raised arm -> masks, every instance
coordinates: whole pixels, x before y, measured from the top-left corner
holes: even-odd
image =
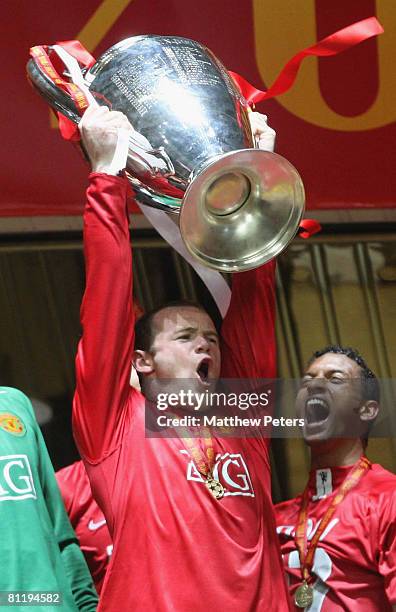
[[[222,326],[222,376],[228,378],[275,378],[276,371],[275,317],[276,313],[275,292],[275,261],[271,261],[257,269],[233,275],[231,304]]]
[[[130,377],[134,319],[132,303],[132,262],[127,211],[128,182],[126,178],[109,174],[112,160],[116,149],[119,130],[130,130],[130,124],[124,115],[101,108],[87,110],[80,125],[83,145],[91,161],[93,171],[90,176],[84,218],[84,251],[86,266],[86,288],[81,309],[82,338],[79,344],[76,362],[76,390],[73,408],[73,424],[76,440],[82,455],[94,463],[117,447],[124,416],[124,407],[130,391],[129,381]]]
[[[230,378],[274,378],[276,374],[275,317],[276,312],[275,295],[275,260],[257,269],[233,275],[231,304],[222,327],[222,376]],[[249,115],[253,135],[259,148],[263,150],[273,151],[276,137],[275,131],[267,125],[267,116],[252,111]]]

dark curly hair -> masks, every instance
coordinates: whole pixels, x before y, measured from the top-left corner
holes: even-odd
[[[379,402],[380,398],[380,390],[378,380],[375,374],[368,366],[365,360],[356,349],[349,347],[345,347],[338,345],[330,345],[313,353],[312,357],[309,359],[308,364],[309,365],[318,358],[327,353],[343,354],[355,362],[361,368],[362,388],[362,397],[366,400],[374,400]]]

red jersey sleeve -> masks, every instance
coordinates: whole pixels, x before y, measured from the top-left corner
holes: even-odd
[[[79,483],[75,481],[74,472],[71,465],[66,467],[61,469],[57,472],[55,474],[57,481],[63,500],[65,507],[71,523],[74,529],[76,525],[75,517],[74,498],[74,491],[77,484]]]
[[[90,485],[88,477],[82,461],[78,461],[61,469],[55,473],[57,481],[69,519],[75,531],[82,516],[87,506],[92,498]]]
[[[276,373],[275,316],[275,259],[254,270],[234,274],[232,284],[232,294],[230,306],[223,323],[222,332],[222,376],[226,378],[274,378]]]
[[[396,492],[393,492],[391,498],[380,509],[379,532],[379,558],[378,562],[379,572],[384,578],[384,583],[385,591],[390,603],[396,604]]]
[[[123,411],[130,389],[129,385],[134,335],[134,317],[132,301],[132,261],[127,210],[128,183],[126,178],[96,173],[91,173],[87,195],[87,201],[84,214],[84,251],[86,266],[86,288],[81,309],[82,337],[79,344],[76,361],[76,390],[73,405],[73,425],[76,441],[83,457],[94,464],[110,453],[120,444],[125,411]]]

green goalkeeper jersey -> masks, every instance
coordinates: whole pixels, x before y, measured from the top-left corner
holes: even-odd
[[[90,575],[64,508],[50,459],[30,402],[26,396],[16,389],[0,387],[0,601],[4,606],[8,597],[13,610],[48,610],[70,612],[77,610],[92,611],[96,610],[97,598]],[[41,593],[60,593],[54,599]]]

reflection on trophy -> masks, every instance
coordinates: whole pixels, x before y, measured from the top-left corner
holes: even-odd
[[[271,259],[283,250],[296,234],[304,207],[304,189],[298,172],[288,161],[276,154],[255,149],[248,116],[248,106],[226,69],[210,51],[199,43],[180,37],[147,35],[128,38],[109,49],[84,75],[85,83],[98,103],[123,112],[127,116],[135,131],[131,137],[126,172],[139,201],[143,204],[178,214],[181,234],[188,249],[202,264],[225,272],[234,272],[254,268]],[[53,83],[32,58],[28,64],[28,77],[52,107],[78,124],[80,117],[73,99]]]

